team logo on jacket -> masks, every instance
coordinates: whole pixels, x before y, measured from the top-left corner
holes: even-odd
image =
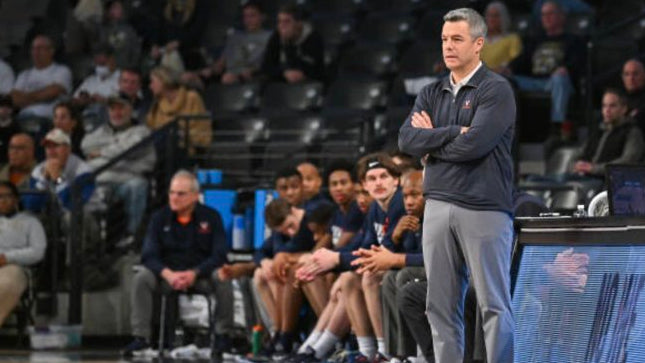
[[[199,228],[198,232],[203,234],[210,233],[211,231],[210,224],[207,222],[204,221],[199,223]]]
[[[331,226],[332,238],[332,242],[333,246],[336,246],[343,232],[343,230],[341,227],[337,226]]]
[[[471,100],[465,100],[462,108],[463,109],[468,110],[466,109],[471,109]]]
[[[375,222],[373,226],[375,231],[377,240],[379,245],[382,244],[382,241],[386,233],[386,228],[384,224],[377,223]]]

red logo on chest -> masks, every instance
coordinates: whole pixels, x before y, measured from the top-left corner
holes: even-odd
[[[199,225],[198,233],[202,234],[206,234],[211,232],[211,228],[209,223],[207,222],[200,222]]]
[[[468,110],[466,109],[471,109],[471,101],[469,100],[465,100],[462,108],[463,109]]]

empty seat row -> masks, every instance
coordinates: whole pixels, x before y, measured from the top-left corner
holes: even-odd
[[[319,109],[333,110],[340,109],[353,109],[367,111],[386,106],[388,91],[388,82],[377,80],[338,80],[331,85],[325,97],[323,97],[323,85],[316,82],[310,82],[290,85],[286,84],[269,84],[262,91],[260,85],[256,83],[229,85],[213,84],[204,91],[204,101],[207,108],[215,118],[224,118],[246,113],[251,113],[259,109],[263,114],[270,115],[276,114],[283,115],[290,113],[294,114]]]

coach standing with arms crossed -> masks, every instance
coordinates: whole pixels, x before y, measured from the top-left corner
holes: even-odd
[[[424,181],[424,195],[426,199],[423,229],[423,244],[424,262],[428,279],[427,313],[432,330],[435,358],[437,363],[454,363],[463,361],[464,341],[463,303],[469,277],[474,286],[482,315],[488,363],[513,362],[513,321],[510,291],[510,263],[512,243],[512,199],[511,195],[513,176],[511,152],[516,110],[513,91],[505,79],[491,71],[479,60],[486,33],[484,19],[472,9],[463,8],[450,11],[445,15],[442,33],[442,46],[444,62],[451,72],[448,78],[427,86],[419,93],[411,114],[400,129],[399,146],[402,151],[417,157],[426,157]]]

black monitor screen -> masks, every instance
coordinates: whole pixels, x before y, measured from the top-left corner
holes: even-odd
[[[606,245],[580,246],[570,247],[565,243],[557,245],[526,245],[521,250],[520,262],[517,272],[513,297],[513,305],[516,322],[515,351],[515,362],[528,363],[599,362],[643,362],[645,358],[645,266],[645,246],[630,246],[621,241],[608,240]]]
[[[610,165],[607,172],[608,184],[608,193],[611,215],[616,216],[645,216],[645,166],[614,165]]]

